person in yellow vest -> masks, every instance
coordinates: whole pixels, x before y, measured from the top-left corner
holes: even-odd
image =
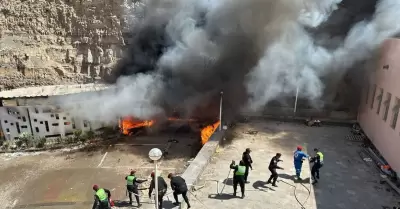
[[[313,180],[313,184],[319,183],[318,182],[319,177],[320,179],[320,173],[319,171],[322,167],[324,163],[324,156],[316,147],[314,150],[316,154],[315,155],[315,156],[311,158],[310,162],[314,164],[313,165],[311,169],[311,172]]]
[[[131,205],[132,203],[132,193],[135,195],[136,201],[138,205],[137,207],[141,207],[142,204],[140,202],[139,195],[138,184],[142,183],[148,180],[138,180],[136,176],[135,175],[136,171],[134,170],[132,170],[129,175],[125,177],[127,187],[127,191],[129,196],[130,202],[129,204]]]
[[[233,186],[234,190],[234,196],[236,196],[236,193],[238,184],[240,185],[242,196],[240,197],[244,198],[245,196],[245,178],[246,168],[246,164],[242,161],[239,162],[239,165],[235,165],[235,161],[232,161],[231,165],[230,163],[230,168],[233,169],[234,169]]]
[[[98,185],[95,185],[92,187],[95,192],[94,198],[95,196],[95,201],[93,205],[92,209],[111,209],[110,203],[111,193],[108,189],[101,188],[100,189]]]

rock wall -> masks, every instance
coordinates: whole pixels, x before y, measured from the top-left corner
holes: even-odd
[[[94,82],[109,74],[115,62],[121,55],[121,50],[124,45],[122,34],[123,25],[126,19],[124,15],[130,0],[6,0],[0,0],[0,90],[25,86],[40,85],[48,85],[68,83],[85,83]]]

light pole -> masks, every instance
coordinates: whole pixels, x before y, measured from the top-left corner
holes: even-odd
[[[155,208],[158,209],[159,204],[158,203],[158,181],[157,162],[162,156],[162,151],[160,149],[156,148],[152,148],[149,152],[149,157],[152,161],[153,160],[155,167],[154,175],[155,191]]]
[[[299,91],[299,87],[297,86],[296,90],[296,94],[294,108],[294,113],[293,111],[295,117],[297,109],[297,104]]]
[[[219,131],[223,130],[222,129],[222,109],[223,95],[223,91],[221,91],[220,94],[220,102],[219,117],[220,123],[219,127]]]

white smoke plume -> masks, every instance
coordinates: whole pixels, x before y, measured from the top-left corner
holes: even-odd
[[[249,0],[245,1],[233,0],[200,1],[196,0],[175,0],[165,1],[149,0],[140,4],[130,5],[128,22],[131,26],[134,36],[130,50],[119,64],[119,73],[115,79],[116,88],[99,94],[76,95],[62,99],[60,103],[74,115],[92,120],[109,122],[120,116],[131,115],[145,119],[165,113],[165,106],[180,106],[190,115],[199,104],[210,102],[212,96],[223,90],[227,108],[233,114],[243,108],[247,110],[259,111],[271,100],[294,96],[297,88],[300,93],[300,97],[308,99],[314,105],[322,104],[321,98],[325,85],[322,78],[334,73],[343,73],[355,63],[368,57],[379,45],[383,40],[400,32],[400,24],[396,21],[400,14],[400,0],[381,0],[377,5],[375,13],[371,20],[357,23],[349,32],[342,44],[337,49],[327,49],[317,44],[307,28],[316,28],[326,21],[337,8],[341,0],[303,0],[299,1],[287,0]],[[76,100],[81,102],[80,108],[75,107]]]

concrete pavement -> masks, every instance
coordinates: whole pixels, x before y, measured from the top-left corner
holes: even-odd
[[[194,192],[191,198],[192,208],[196,208],[253,209],[265,208],[284,209],[301,208],[296,198],[308,209],[355,208],[372,209],[382,208],[384,206],[398,206],[399,197],[387,188],[389,187],[379,183],[380,178],[378,173],[372,168],[365,164],[357,154],[359,142],[346,141],[345,137],[351,132],[347,127],[309,127],[299,124],[260,121],[238,125],[231,136],[232,140],[218,150],[210,164],[205,170],[197,186],[199,190]],[[325,164],[321,171],[321,178],[320,183],[314,186],[310,185],[307,180],[302,185],[292,179],[295,173],[293,166],[293,152],[297,145],[303,145],[311,155],[314,147],[320,148],[325,157]],[[233,173],[228,169],[231,160],[240,161],[243,150],[248,147],[253,150],[252,155],[254,162],[254,170],[250,171],[249,179],[250,183],[246,185],[246,195],[245,199],[236,198],[232,196],[233,191],[231,178]],[[285,170],[279,170],[280,175],[277,188],[265,184],[270,174],[267,167],[270,160],[278,152],[283,153],[281,165]],[[310,175],[309,164],[304,163],[302,177],[307,179]],[[219,187],[217,192],[217,181],[219,181]]]

